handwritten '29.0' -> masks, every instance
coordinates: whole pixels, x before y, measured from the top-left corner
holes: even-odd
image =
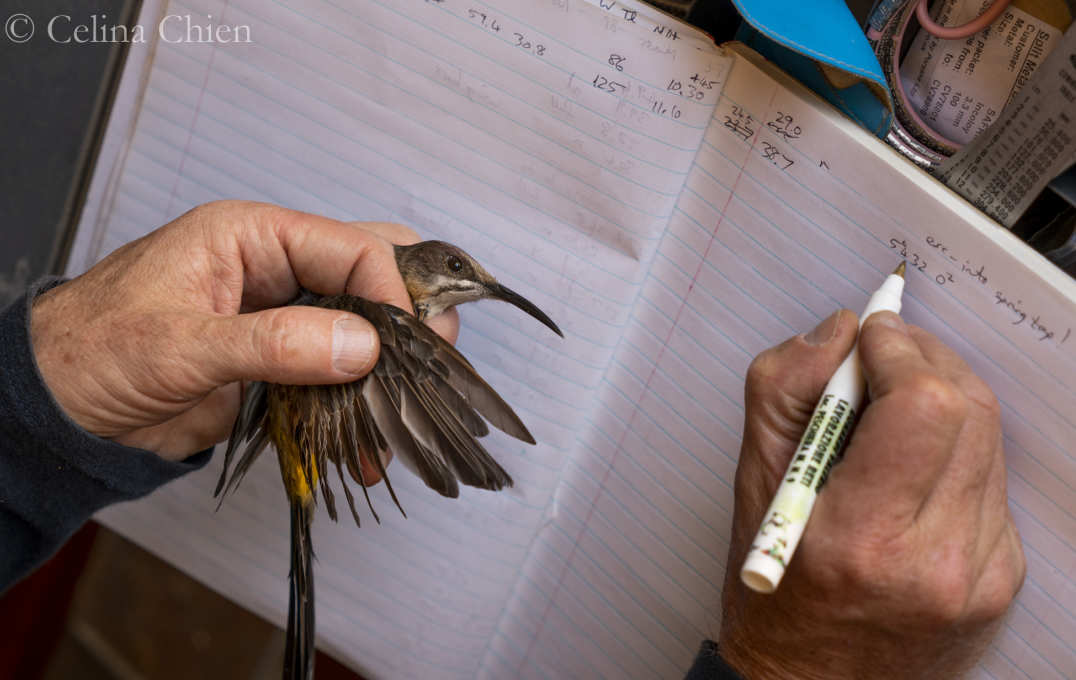
[[[723,127],[745,142],[750,142],[758,131],[758,125],[754,117],[739,105],[732,105],[730,113],[724,115]],[[790,115],[778,111],[774,119],[766,123],[766,128],[773,134],[777,135],[787,142],[799,139],[804,131],[800,126],[795,124],[794,118]],[[788,156],[775,144],[768,141],[762,140],[758,151],[761,156],[778,168],[786,171],[794,165],[794,160]],[[828,169],[828,164],[824,161],[820,161],[819,166]]]
[[[934,255],[961,268],[958,276],[975,284],[989,287],[993,292],[996,304],[1006,309],[1013,319],[1009,322],[1014,326],[1024,326],[1036,334],[1039,341],[1054,340],[1059,346],[1070,337],[1072,330],[1068,327],[1059,339],[1055,330],[1047,326],[1041,315],[1030,312],[1025,308],[1023,300],[1010,298],[1003,290],[989,286],[989,280],[985,265],[977,265],[966,258],[962,263],[946,244],[936,237],[928,235],[925,242]],[[937,285],[944,286],[955,283],[957,280],[952,273],[935,264],[928,266],[927,259],[917,252],[909,250],[906,239],[895,237],[889,240],[889,246],[906,259],[909,268],[922,272],[933,279]]]

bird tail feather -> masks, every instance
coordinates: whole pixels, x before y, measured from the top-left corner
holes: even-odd
[[[315,650],[315,611],[313,571],[313,554],[310,528],[313,511],[313,504],[294,497],[291,501],[291,556],[290,589],[283,680],[313,680]]]

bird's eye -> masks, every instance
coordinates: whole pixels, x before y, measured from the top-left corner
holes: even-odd
[[[453,272],[459,272],[462,268],[462,262],[458,257],[454,256],[449,256],[446,261],[448,268]]]

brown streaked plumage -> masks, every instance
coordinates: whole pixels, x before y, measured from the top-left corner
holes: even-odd
[[[396,246],[395,257],[418,317],[393,306],[349,295],[323,297],[305,292],[293,303],[351,311],[369,320],[381,337],[381,353],[372,373],[349,384],[306,386],[254,383],[248,386],[225,454],[224,466],[215,494],[222,497],[235,489],[258,455],[272,442],[277,451],[282,478],[291,507],[291,574],[284,679],[310,680],[313,676],[314,642],[314,600],[310,525],[319,487],[330,517],[337,520],[335,498],[328,482],[330,467],[334,467],[356,524],[360,523],[346,475],[359,484],[374,519],[380,521],[366,490],[362,460],[376,466],[400,512],[404,512],[386,473],[382,457],[389,450],[436,492],[449,497],[459,496],[459,483],[496,491],[513,484],[510,476],[477,440],[489,433],[487,422],[513,437],[532,444],[535,440],[515,413],[481,377],[461,354],[422,322],[456,305],[486,298],[499,299],[518,306],[561,336],[561,330],[539,308],[498,282],[464,251],[445,242],[428,241],[410,246]]]

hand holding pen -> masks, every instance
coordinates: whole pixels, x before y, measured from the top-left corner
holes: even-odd
[[[827,383],[781,484],[765,516],[741,571],[741,577],[747,586],[761,593],[772,593],[778,586],[801,538],[819,493],[833,465],[839,460],[863,402],[866,387],[857,344],[852,349]],[[901,312],[906,263],[902,262],[870,298],[863,313],[863,319],[878,311]]]
[[[736,481],[736,508],[724,591],[720,652],[746,678],[954,678],[978,659],[1024,578],[1025,558],[1008,508],[998,404],[991,390],[956,354],[930,333],[906,324],[890,311],[868,317],[859,336],[859,352],[867,387],[867,401],[840,463],[833,468],[779,589],[767,596],[748,590],[739,571],[826,384],[856,342],[856,315],[844,310],[827,319],[812,333],[791,339],[759,356],[748,371],[744,439]]]

